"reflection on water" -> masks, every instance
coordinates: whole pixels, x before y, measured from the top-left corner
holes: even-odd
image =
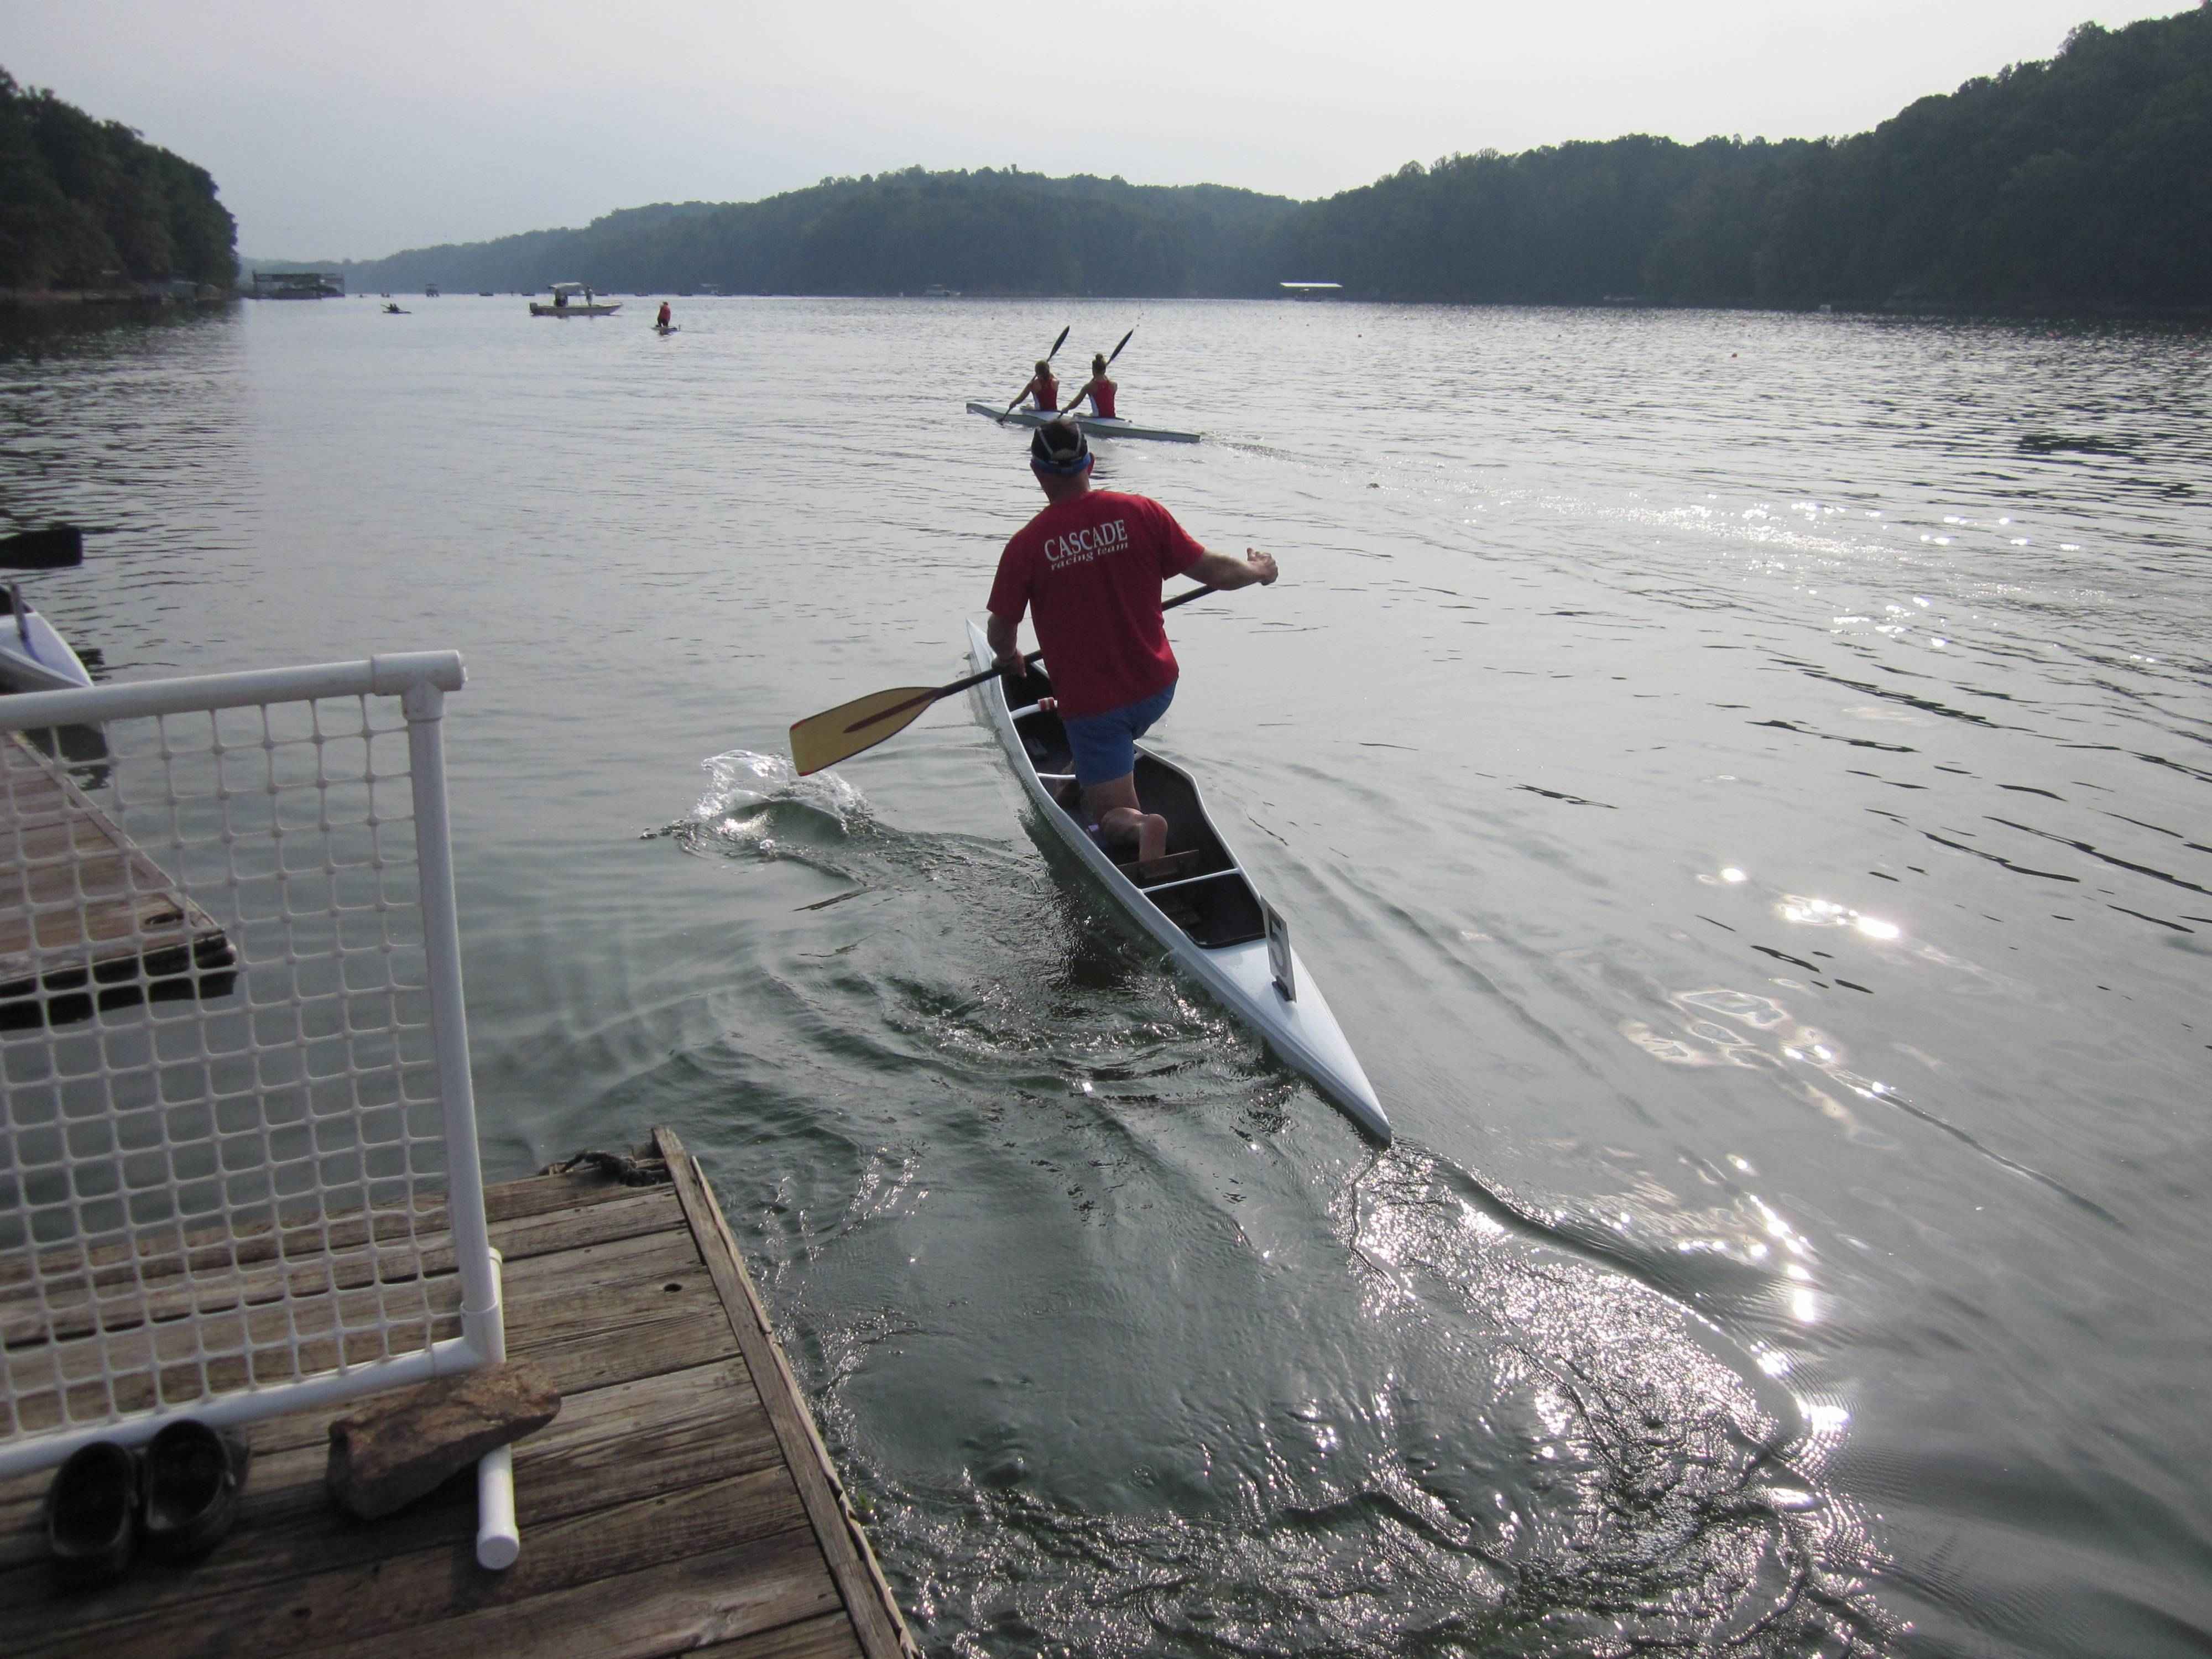
[[[1092,302],[679,301],[684,333],[532,329],[515,302],[460,298],[382,329],[369,302],[242,308],[172,326],[46,334],[0,354],[0,529],[66,517],[91,529],[86,567],[35,577],[34,602],[118,679],[453,645],[471,665],[450,732],[477,1088],[496,1174],[665,1121],[705,1153],[916,1628],[939,1653],[2185,1653],[2207,1640],[2199,1367],[2212,1146],[2200,1132],[2212,890],[2203,528],[2209,343],[2190,330],[1685,313]],[[1277,552],[1281,584],[1173,619],[1186,681],[1160,740],[1195,773],[1291,922],[1401,1132],[1382,1158],[1167,966],[1026,828],[988,735],[950,707],[829,775],[797,780],[782,757],[789,722],[874,687],[950,678],[1003,538],[1037,505],[1019,437],[958,412],[1061,326],[1107,343],[1142,318],[1122,381],[1129,411],[1220,435],[1202,446],[1102,445],[1099,481],[1163,498],[1203,541]]]

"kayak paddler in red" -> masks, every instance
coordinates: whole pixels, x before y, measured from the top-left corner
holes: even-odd
[[[1008,541],[990,593],[987,635],[997,666],[1015,679],[1024,675],[1018,632],[1025,612],[1031,612],[1071,745],[1085,821],[1109,850],[1133,848],[1141,867],[1166,855],[1169,825],[1164,817],[1144,811],[1134,784],[1134,744],[1170,704],[1180,673],[1161,615],[1161,586],[1180,574],[1223,591],[1273,582],[1279,573],[1273,556],[1250,549],[1243,560],[1206,551],[1159,503],[1139,495],[1091,489],[1091,455],[1076,422],[1060,417],[1039,427],[1030,444],[1030,466],[1048,504]]]
[[[659,304],[656,327],[665,330],[672,326],[672,310],[669,302],[665,300]]]
[[[1066,413],[1074,410],[1087,395],[1091,401],[1093,415],[1103,418],[1115,418],[1116,383],[1107,377],[1107,361],[1103,354],[1095,354],[1090,379],[1060,412]]]
[[[1059,384],[1051,371],[1049,360],[1038,360],[1031,378],[1006,407],[1009,413],[1026,398],[1032,398],[1035,410],[1048,415],[1058,414]]]

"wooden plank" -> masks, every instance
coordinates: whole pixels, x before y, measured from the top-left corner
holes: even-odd
[[[240,1353],[202,1362],[202,1344],[252,1352],[253,1373],[264,1384],[293,1375],[311,1375],[336,1365],[343,1339],[349,1363],[365,1364],[382,1356],[384,1339],[371,1328],[337,1335],[333,1322],[343,1315],[352,1325],[374,1317],[422,1319],[427,1300],[428,1323],[415,1325],[417,1347],[422,1333],[437,1340],[458,1334],[459,1280],[449,1279],[354,1290],[307,1302],[240,1310],[200,1319],[123,1331],[106,1339],[107,1363],[116,1370],[139,1366],[114,1384],[120,1411],[147,1410],[154,1401],[152,1367],[158,1364],[164,1398],[188,1401],[200,1394],[203,1363],[209,1387],[219,1392],[245,1386],[249,1360]],[[651,1319],[697,1290],[702,1263],[688,1230],[640,1236],[518,1263],[502,1276],[510,1325],[520,1313],[529,1333],[516,1352],[529,1352],[533,1343],[557,1351],[639,1318]],[[58,1401],[48,1373],[56,1363],[77,1420],[97,1420],[105,1414],[106,1387],[97,1377],[101,1354],[91,1344],[55,1351],[41,1346],[11,1349],[0,1357],[14,1377],[21,1415],[36,1430],[58,1420]],[[295,1328],[307,1334],[295,1361],[286,1343]]]
[[[656,1128],[655,1138],[730,1319],[740,1351],[750,1366],[849,1617],[868,1659],[920,1659],[920,1650],[905,1626],[860,1522],[853,1510],[769,1322],[767,1314],[704,1175],[671,1129]]]
[[[385,1523],[356,1530],[378,1547],[353,1560],[317,1551],[313,1576],[259,1587],[252,1594],[210,1596],[188,1572],[146,1572],[139,1596],[57,1597],[15,1628],[26,1638],[11,1649],[17,1655],[84,1652],[95,1641],[102,1659],[170,1659],[170,1656],[251,1654],[272,1659],[332,1642],[400,1638],[411,1649],[419,1626],[643,1571],[702,1553],[805,1530],[805,1515],[787,1473],[778,1468],[558,1518],[531,1516],[526,1547],[513,1568],[496,1574],[475,1565],[472,1513],[459,1505],[466,1527],[447,1526],[422,1548]]]
[[[412,1238],[426,1254],[445,1250],[443,1271],[450,1268],[450,1237],[442,1200],[421,1204],[411,1219],[404,1210],[345,1214],[280,1228],[263,1220],[182,1229],[171,1226],[142,1232],[131,1245],[103,1245],[88,1252],[69,1245],[39,1251],[38,1271],[47,1281],[50,1299],[65,1291],[144,1284],[151,1286],[181,1273],[211,1273],[366,1247],[372,1237],[386,1243]],[[492,1242],[511,1261],[621,1237],[686,1225],[672,1188],[633,1188],[593,1182],[568,1194],[575,1202],[519,1210],[490,1218]],[[30,1254],[16,1250],[0,1257],[0,1318],[20,1317],[22,1308],[35,1306]],[[555,1178],[531,1196],[551,1200]]]
[[[501,1223],[556,1210],[615,1200],[639,1194],[668,1191],[668,1187],[632,1188],[592,1170],[570,1175],[528,1176],[487,1187],[485,1196],[487,1217],[495,1230]]]
[[[726,1360],[735,1366],[740,1387],[750,1391],[750,1376],[736,1351],[725,1312],[708,1284],[703,1295],[667,1298],[680,1304],[605,1330],[600,1338],[586,1336],[561,1345],[532,1345],[526,1333],[513,1352],[545,1366],[564,1398],[564,1420],[589,1394]],[[258,1470],[276,1453],[309,1446],[321,1457],[332,1412],[327,1409],[290,1414],[253,1425],[247,1431]],[[46,1491],[51,1470],[0,1480],[0,1567],[7,1564],[8,1528],[27,1522]]]
[[[837,1608],[838,1592],[807,1529],[803,1528],[737,1547],[685,1558],[653,1569],[422,1626],[406,1640],[408,1659],[483,1659],[486,1654],[527,1654],[533,1659],[651,1659],[784,1626]],[[382,1637],[327,1644],[316,1650],[331,1659],[392,1659],[390,1644]]]
[[[95,1650],[106,1659],[141,1655],[328,1652],[386,1659],[396,1644],[412,1659],[480,1659],[488,1653],[627,1659],[705,1649],[737,1659],[919,1659],[771,1334],[764,1311],[697,1165],[667,1136],[678,1185],[667,1194],[542,1177],[487,1194],[495,1243],[514,1243],[503,1277],[511,1352],[548,1363],[567,1396],[560,1418],[516,1449],[517,1502],[526,1546],[518,1567],[495,1576],[473,1565],[474,1486],[466,1474],[396,1517],[367,1527],[337,1515],[322,1489],[327,1410],[255,1425],[256,1460],[239,1526],[204,1563],[182,1571],[143,1563],[122,1583],[90,1598],[54,1599],[37,1525],[42,1478],[0,1482],[0,1626],[44,1656]],[[256,1270],[216,1291],[232,1298],[214,1320],[249,1334],[298,1310],[251,1299],[276,1293],[303,1267],[272,1234]],[[137,1314],[203,1310],[142,1327],[148,1346],[202,1325],[210,1287],[180,1279],[143,1298]],[[445,1279],[346,1286],[325,1304],[416,1305],[434,1291],[441,1331],[457,1283]],[[362,1261],[375,1265],[371,1223],[362,1219]],[[315,1342],[334,1357],[338,1338],[325,1330]],[[111,1261],[137,1287],[137,1263]]]
[[[841,1609],[838,1613],[784,1626],[773,1631],[691,1650],[702,1659],[866,1659],[856,1634]]]
[[[523,1527],[696,1485],[781,1471],[781,1449],[741,1362],[733,1358],[564,1399],[562,1412],[547,1429],[516,1444],[517,1514]],[[474,1489],[465,1476],[401,1514],[366,1528],[337,1512],[324,1491],[327,1443],[321,1439],[269,1452],[257,1447],[236,1529],[185,1579],[179,1595],[231,1596],[245,1588],[374,1558],[390,1548],[421,1547],[475,1535]],[[12,1481],[0,1521],[0,1626],[45,1593],[44,1546],[38,1516],[46,1481]],[[100,1598],[123,1595],[133,1577]]]

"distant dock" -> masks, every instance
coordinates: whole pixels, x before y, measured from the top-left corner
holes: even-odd
[[[63,770],[19,733],[0,734],[0,1030],[82,1019],[94,1010],[168,996],[225,994],[232,987],[234,953],[225,932],[106,817]]]

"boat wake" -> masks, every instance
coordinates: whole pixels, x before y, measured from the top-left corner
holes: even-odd
[[[665,835],[694,854],[797,859],[820,865],[826,853],[874,825],[872,817],[862,793],[833,772],[799,778],[787,757],[736,749],[701,763],[712,781],[688,816],[649,834]]]

